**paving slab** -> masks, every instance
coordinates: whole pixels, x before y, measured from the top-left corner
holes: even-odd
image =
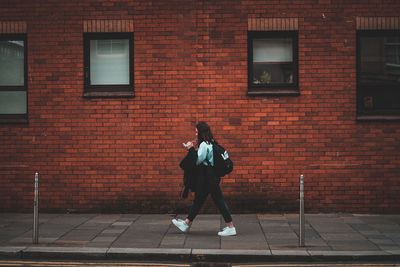
[[[131,225],[133,222],[134,221],[117,221],[119,222],[115,222],[111,225],[117,227],[119,226],[122,227],[126,227]]]
[[[158,248],[165,234],[170,226],[171,221],[169,216],[161,215],[143,215],[138,217],[135,221],[130,224],[128,228],[124,231],[112,245],[112,247],[127,248],[131,247],[134,248]]]
[[[141,215],[139,214],[121,214],[120,217],[117,222],[129,222],[131,223],[137,220]]]
[[[110,224],[114,223],[116,221],[120,218],[120,215],[118,214],[100,214],[90,219],[87,223]]]
[[[66,241],[66,240],[71,241],[88,241],[88,242],[95,238],[103,229],[102,228],[98,229],[99,228],[96,228],[92,229],[73,229],[59,239],[59,240]]]
[[[186,240],[184,246],[186,248],[207,248],[220,249],[221,247],[220,237],[216,234],[221,230],[221,219],[220,215],[204,215],[202,216],[197,216],[193,222],[186,236]]]
[[[96,214],[57,214],[57,216],[52,217],[47,220],[44,223],[42,220],[43,215],[39,214],[40,221],[41,225],[39,226],[45,225],[47,229],[48,227],[55,228],[60,228],[68,226],[69,227],[76,227],[96,216]],[[31,221],[32,223],[32,218]]]
[[[118,229],[107,229],[102,231],[102,234],[106,234],[117,235],[122,233],[127,229],[125,228],[120,228]]]
[[[358,233],[353,232],[351,233],[321,233],[320,235],[324,240],[331,241],[337,240],[340,241],[351,240],[355,240],[366,241],[366,237]]]
[[[299,223],[297,214],[234,214],[233,218],[238,235],[230,237],[220,237],[216,234],[225,226],[222,216],[218,214],[200,214],[193,223],[188,233],[183,233],[171,223],[172,215],[166,214],[40,214],[39,245],[32,245],[32,214],[15,214],[7,213],[0,216],[0,257],[25,258],[138,259],[144,260],[151,259],[186,261],[221,260],[247,260],[251,262],[258,260],[291,260],[368,260],[376,258],[385,260],[400,260],[400,215],[320,214],[305,214],[305,247],[298,247]]]
[[[236,236],[229,237],[225,237],[221,238],[221,249],[230,249],[245,250],[243,249],[252,250],[268,250],[269,247],[261,226],[256,215],[238,215],[232,217],[235,223],[235,227],[237,232]],[[223,220],[221,223],[223,227],[224,225]]]
[[[183,248],[186,237],[184,234],[178,233],[168,233],[170,234],[166,234],[166,235],[162,240],[160,246],[160,248]]]
[[[392,246],[396,246],[396,244],[393,240],[385,238],[380,239],[370,238],[368,240],[373,243],[380,246],[383,245],[390,246],[388,245]]]
[[[318,232],[323,233],[353,233],[357,231],[348,225],[337,220],[331,222],[317,221],[311,221],[310,223],[313,228],[314,229]]]
[[[328,245],[333,248],[332,249],[332,250],[345,251],[380,251],[379,247],[368,241],[348,240],[343,241],[338,241],[334,240],[336,241],[328,241]]]

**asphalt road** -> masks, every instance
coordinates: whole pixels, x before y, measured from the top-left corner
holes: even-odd
[[[95,267],[101,267],[105,266],[114,267],[130,267],[135,266],[160,267],[164,266],[167,267],[191,267],[189,266],[198,267],[307,267],[372,267],[400,267],[400,263],[327,263],[267,263],[249,264],[243,263],[239,264],[231,263],[218,263],[198,262],[190,264],[191,263],[171,263],[149,262],[129,262],[107,261],[60,261],[38,260],[0,260],[0,266],[5,266],[10,267],[14,266],[45,267],[78,267],[82,266]]]
[[[169,267],[190,267],[190,264],[185,264],[177,263],[179,264],[167,263],[161,263],[139,262],[112,262],[104,261],[100,262],[94,261],[57,261],[35,260],[0,260],[0,266],[18,266],[41,267],[79,267],[83,266],[94,267],[101,267],[105,266],[112,267],[130,267],[135,266],[135,267],[139,266],[164,267],[162,266]]]

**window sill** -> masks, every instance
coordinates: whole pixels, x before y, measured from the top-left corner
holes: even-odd
[[[300,94],[301,93],[297,90],[294,90],[288,89],[286,90],[252,90],[247,93],[250,96],[299,96]]]
[[[122,98],[126,97],[127,98],[134,97],[134,92],[84,92],[83,96],[89,98]]]
[[[12,118],[8,119],[4,118],[0,118],[0,124],[28,124],[28,120],[26,119],[21,119],[23,118],[19,119],[15,118],[14,119]]]
[[[357,121],[400,121],[400,116],[398,115],[361,115],[357,116]]]

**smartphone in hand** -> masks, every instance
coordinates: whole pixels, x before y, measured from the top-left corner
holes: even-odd
[[[183,143],[181,144],[185,147],[183,148],[190,149],[192,146],[193,148],[193,143],[195,142],[191,141],[188,141],[187,143]]]

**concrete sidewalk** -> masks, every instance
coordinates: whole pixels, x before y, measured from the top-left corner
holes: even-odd
[[[108,214],[40,214],[39,245],[32,245],[32,214],[0,214],[0,257],[16,258],[103,259],[165,260],[178,261],[281,261],[386,260],[400,260],[400,215],[319,214],[306,214],[305,247],[298,247],[299,218],[297,214],[286,214],[282,215],[260,214],[232,215],[238,234],[233,237],[219,237],[217,233],[224,225],[221,215],[199,215],[188,233],[183,234],[171,223],[172,215]]]

